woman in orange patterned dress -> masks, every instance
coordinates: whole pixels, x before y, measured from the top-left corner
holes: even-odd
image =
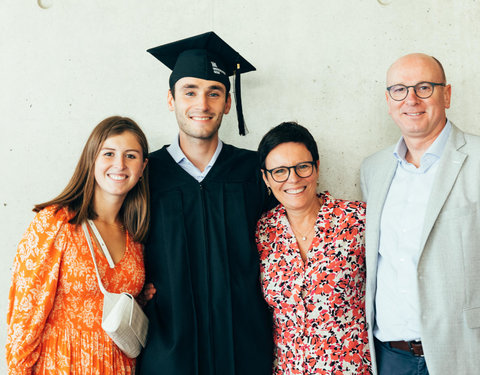
[[[267,186],[280,203],[262,216],[257,225],[257,246],[260,253],[262,286],[265,298],[273,313],[275,353],[274,374],[326,374],[330,375],[361,374],[370,374],[371,370],[364,307],[364,288],[365,274],[364,249],[365,205],[361,202],[334,199],[329,193],[316,194],[319,160],[317,145],[308,130],[295,123],[283,123],[268,132],[261,141],[258,152],[264,180]]]
[[[135,374],[135,360],[127,357],[101,328],[103,296],[99,288],[92,257],[81,224],[92,219],[107,247],[110,259],[104,253],[98,241],[94,241],[94,250],[103,284],[109,292],[127,292],[137,297],[142,289],[145,278],[142,243],[148,231],[149,209],[148,181],[146,172],[148,145],[144,134],[135,122],[128,118],[115,116],[105,119],[94,129],[85,146],[73,176],[64,191],[54,200],[34,206],[37,214],[20,242],[14,262],[7,317],[8,331],[6,354],[9,374]]]

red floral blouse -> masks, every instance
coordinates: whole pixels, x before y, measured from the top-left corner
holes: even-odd
[[[334,199],[329,193],[319,194],[324,201],[317,218],[314,237],[307,254],[306,263],[302,260],[296,240],[287,218],[285,209],[281,204],[264,214],[257,224],[257,246],[260,254],[262,287],[265,298],[273,312],[275,352],[274,374],[371,374],[371,369],[364,309],[365,255],[364,241],[365,203]]]

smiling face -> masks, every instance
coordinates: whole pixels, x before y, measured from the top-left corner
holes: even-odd
[[[386,97],[390,114],[392,118],[399,127],[405,140],[416,139],[430,144],[441,132],[446,122],[446,115],[445,110],[450,107],[451,85],[445,87],[435,86],[432,96],[426,99],[421,99],[416,96],[413,88],[410,88],[407,97],[401,101],[394,101],[386,91]],[[387,87],[396,84],[402,84],[407,86],[414,85],[420,82],[425,82],[444,83],[444,79],[441,68],[438,64],[432,57],[422,54],[412,54],[403,57],[396,61],[390,68],[387,74]]]
[[[292,168],[289,177],[285,182],[275,182],[269,172],[263,171],[263,177],[266,184],[271,188],[273,193],[277,199],[288,211],[293,210],[303,211],[315,206],[315,201],[317,200],[316,191],[316,183],[318,179],[318,169],[319,163],[318,161],[311,176],[304,178],[299,177]],[[312,161],[312,156],[304,144],[293,142],[287,142],[279,145],[272,149],[268,154],[265,160],[265,167],[269,170],[282,166],[287,167],[294,166],[302,162]]]
[[[231,104],[231,99],[230,95],[226,93],[225,87],[222,83],[189,77],[183,77],[175,83],[175,99],[170,90],[167,98],[169,109],[175,112],[180,132],[180,141],[185,138],[191,138],[201,140],[217,139],[218,135],[218,130],[221,124],[223,114],[228,114]]]
[[[104,142],[95,161],[94,167],[95,183],[95,199],[112,197],[116,197],[123,200],[127,194],[136,184],[141,176],[148,161],[143,156],[142,149],[135,135],[128,131],[123,132],[123,133],[109,137]]]

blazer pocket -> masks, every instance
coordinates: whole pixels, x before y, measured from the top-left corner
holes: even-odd
[[[464,317],[468,327],[472,329],[480,327],[480,307],[477,307],[473,308],[465,308],[464,311]]]
[[[466,216],[471,216],[476,214],[478,204],[474,203],[472,205],[466,206],[442,210],[438,216],[437,221],[437,222],[442,221],[455,219],[459,219]]]

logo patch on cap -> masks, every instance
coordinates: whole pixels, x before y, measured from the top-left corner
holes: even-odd
[[[226,75],[226,74],[222,69],[218,68],[217,64],[213,61],[211,61],[213,72],[216,74],[221,74]]]

